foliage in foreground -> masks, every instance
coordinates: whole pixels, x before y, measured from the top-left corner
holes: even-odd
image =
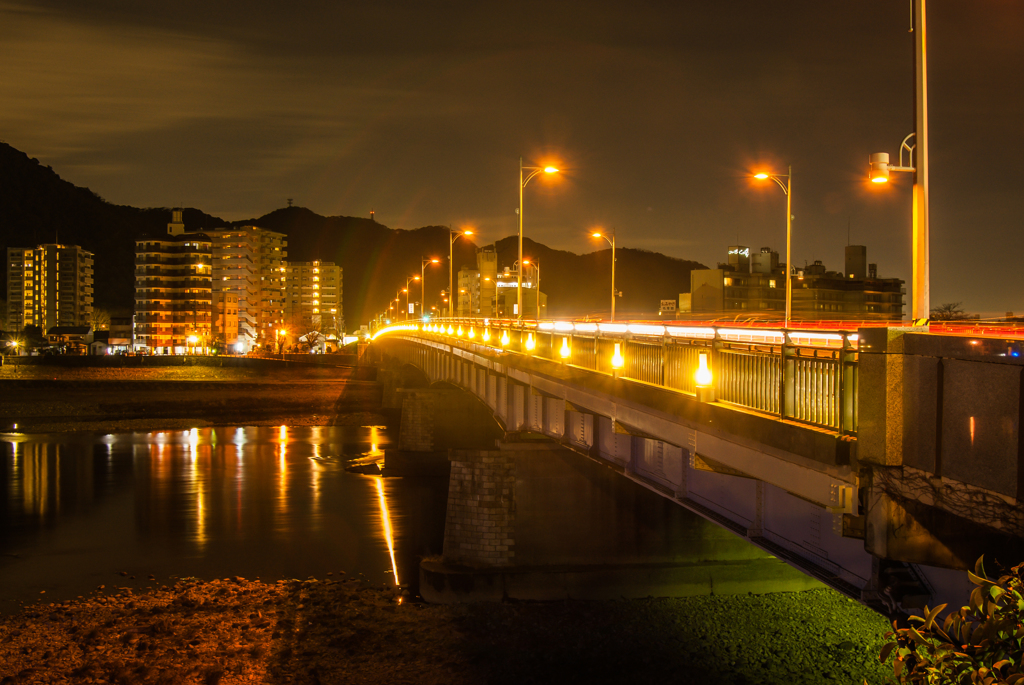
[[[940,627],[937,618],[947,605],[943,604],[931,609],[925,606],[924,617],[913,616],[909,620],[923,624],[919,627],[898,628],[896,622],[886,638],[894,640],[884,645],[879,658],[884,662],[895,652],[894,673],[898,683],[929,685],[1024,685],[1024,668],[1021,663],[1024,656],[1024,583],[1022,579],[1022,563],[995,581],[988,579],[983,568],[983,558],[978,558],[974,573],[968,572],[969,578],[975,586],[970,598],[970,604],[947,616]]]

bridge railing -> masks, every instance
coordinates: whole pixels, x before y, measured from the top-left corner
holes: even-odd
[[[857,435],[858,334],[853,331],[826,331],[705,326],[681,326],[641,323],[577,322],[453,318],[395,325],[377,332],[406,331],[466,347],[534,357],[694,395],[698,393],[696,374],[703,354],[712,376],[711,388],[717,401],[785,419],[829,429],[845,435]]]

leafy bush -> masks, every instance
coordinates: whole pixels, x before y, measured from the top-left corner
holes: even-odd
[[[969,605],[947,616],[940,627],[936,618],[948,606],[944,604],[931,609],[925,606],[924,617],[911,616],[910,621],[923,624],[919,627],[898,628],[894,620],[892,632],[886,634],[886,639],[893,639],[881,649],[880,660],[884,662],[895,652],[894,672],[897,682],[927,685],[1024,685],[1024,668],[1021,663],[1024,658],[1024,595],[1023,564],[1018,565],[995,581],[988,579],[983,568],[983,558],[978,558],[974,573],[968,572],[969,578],[976,587],[972,592]]]

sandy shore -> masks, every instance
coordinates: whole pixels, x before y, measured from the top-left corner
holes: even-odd
[[[721,683],[882,683],[891,671],[876,659],[887,624],[865,608],[828,590],[771,595],[595,602],[511,603],[496,605],[433,606],[408,601],[391,588],[338,574],[327,578],[266,583],[246,579],[152,581],[150,588],[122,589],[115,581],[87,597],[51,605],[43,598],[11,616],[0,616],[0,682],[5,683],[588,683],[666,682]]]

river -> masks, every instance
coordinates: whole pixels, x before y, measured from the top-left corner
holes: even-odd
[[[151,574],[164,584],[176,577],[221,578],[235,575],[266,580],[363,574],[370,582],[415,585],[419,557],[441,552],[448,482],[446,478],[382,478],[353,474],[343,470],[343,460],[378,455],[392,441],[385,427],[280,426],[276,427],[229,427],[109,434],[0,434],[3,481],[0,487],[0,612],[12,611],[17,602],[40,599],[55,601],[81,596],[98,587],[145,587]]]

